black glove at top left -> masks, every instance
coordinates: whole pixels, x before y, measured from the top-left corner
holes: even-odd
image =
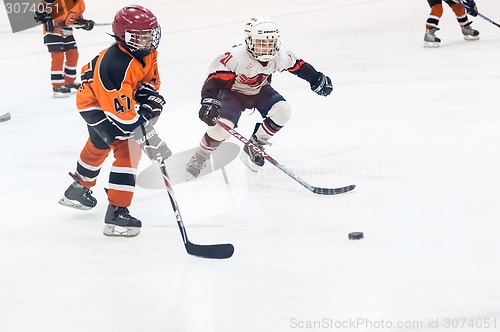
[[[34,15],[34,19],[36,22],[43,23],[51,19],[52,19],[49,13],[45,12],[46,11],[38,12],[40,11],[35,11]]]
[[[88,20],[81,18],[77,20],[76,20],[75,24],[80,26],[82,26],[77,28],[79,28],[88,31],[92,30],[95,24],[95,22],[91,20]]]
[[[44,11],[40,12],[36,11],[34,15],[34,20],[43,24],[47,32],[53,32],[55,28],[54,20],[52,18],[50,14]]]

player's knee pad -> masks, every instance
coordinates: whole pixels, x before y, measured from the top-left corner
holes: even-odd
[[[213,139],[219,141],[223,141],[227,139],[231,136],[227,131],[220,126],[221,125],[215,124],[217,125],[212,126],[207,129],[207,134]],[[227,119],[221,118],[220,117],[219,121],[224,123],[231,127],[232,128],[234,128],[234,123]]]
[[[270,111],[268,113],[268,117],[279,126],[282,126],[288,122],[291,116],[291,106],[288,102],[284,101],[279,101],[271,107]]]

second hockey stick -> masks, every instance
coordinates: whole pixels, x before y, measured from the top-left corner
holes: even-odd
[[[72,25],[67,25],[55,26],[55,28],[64,29],[74,28],[79,29],[77,28],[82,28],[85,26],[81,24],[70,24]],[[110,23],[94,23],[94,26],[109,26],[112,24]]]
[[[181,235],[187,252],[188,254],[204,258],[221,259],[229,258],[233,255],[234,247],[232,244],[224,244],[204,245],[194,244],[189,241],[180,211],[171,185],[166,168],[165,163],[161,161],[160,168],[170,200]]]
[[[291,171],[279,163],[277,161],[247,139],[223,122],[219,121],[218,124],[224,129],[228,132],[234,137],[243,143],[248,145],[252,150],[260,155],[304,187],[310,191],[316,194],[327,195],[333,195],[345,193],[351,191],[355,188],[355,185],[351,185],[343,187],[333,188],[326,188],[316,187],[309,184]]]
[[[495,22],[489,18],[478,12],[477,15],[478,16],[491,23],[496,26],[500,28],[500,24],[499,24]],[[461,1],[458,3],[463,7],[467,9],[471,9],[469,8],[471,7]]]

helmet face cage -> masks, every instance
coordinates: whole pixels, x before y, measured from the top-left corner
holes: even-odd
[[[272,19],[268,18],[256,19],[258,18],[253,18],[246,24],[245,31],[246,36],[245,41],[247,50],[252,57],[261,62],[268,62],[277,56],[280,48],[280,40],[279,29]]]
[[[134,52],[137,51],[151,51],[157,49],[161,38],[161,29],[159,25],[152,29],[143,30],[139,30],[129,29],[125,31],[124,40],[129,49]]]

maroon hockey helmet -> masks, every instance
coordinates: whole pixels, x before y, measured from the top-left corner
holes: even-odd
[[[115,16],[112,26],[113,34],[117,41],[137,56],[145,56],[157,49],[161,38],[161,29],[156,17],[149,9],[139,5],[129,5],[119,10]]]

